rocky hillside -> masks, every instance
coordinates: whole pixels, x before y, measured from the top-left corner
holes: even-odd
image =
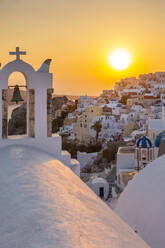
[[[14,109],[12,113],[11,118],[9,121],[8,126],[8,134],[11,135],[25,134],[26,132],[26,103],[23,103],[22,105],[17,108]]]

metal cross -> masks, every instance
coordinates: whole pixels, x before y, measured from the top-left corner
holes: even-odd
[[[14,52],[9,52],[9,55],[16,55],[16,60],[20,60],[20,55],[26,55],[26,52],[24,51],[20,51],[18,46],[17,48],[16,46],[16,51]]]

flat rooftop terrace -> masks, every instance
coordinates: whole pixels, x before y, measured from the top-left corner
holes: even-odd
[[[135,147],[133,146],[129,146],[125,147],[119,147],[118,152],[118,154],[123,154],[130,153],[134,153],[135,151]]]

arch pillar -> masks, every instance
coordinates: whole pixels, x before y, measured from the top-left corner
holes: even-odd
[[[50,137],[52,136],[52,97],[53,89],[47,89],[47,136]]]
[[[28,125],[28,136],[31,137],[35,137],[35,90],[33,89],[29,89],[28,92],[28,100],[27,104],[29,105],[29,109],[27,106],[27,109],[29,112],[27,116],[29,116],[29,121],[27,121]]]
[[[2,132],[1,134],[4,139],[8,137],[8,91],[7,89],[3,89],[1,92],[2,100],[2,116],[1,114],[2,119],[1,124],[2,122]]]

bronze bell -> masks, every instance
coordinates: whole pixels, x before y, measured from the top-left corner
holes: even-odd
[[[11,102],[16,102],[17,105],[19,103],[17,102],[24,101],[22,97],[20,92],[19,87],[17,84],[14,88],[13,96],[11,100]]]

